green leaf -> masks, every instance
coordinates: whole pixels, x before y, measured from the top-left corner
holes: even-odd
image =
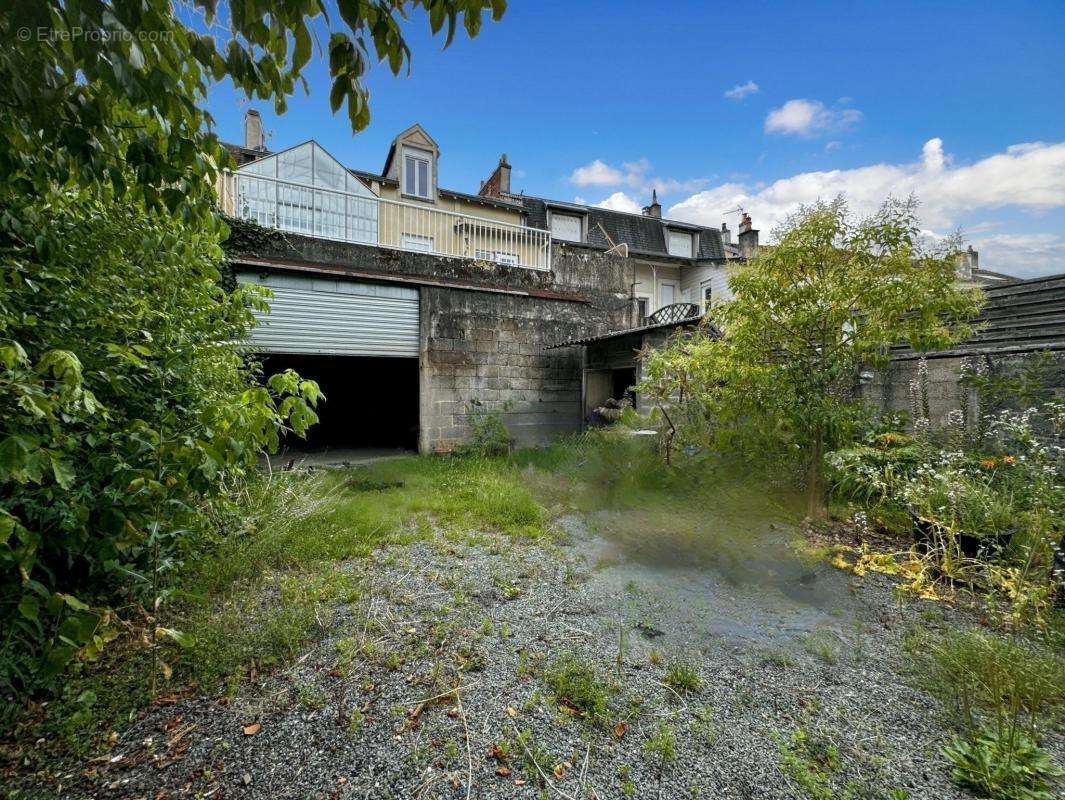
[[[18,607],[19,613],[25,618],[32,621],[38,621],[40,604],[38,599],[34,596],[30,594],[24,594],[20,600]]]
[[[69,463],[54,455],[50,455],[50,460],[54,478],[61,488],[68,489],[74,483],[75,473],[73,466]]]
[[[192,635],[173,628],[157,627],[155,630],[156,638],[165,638],[173,641],[183,648],[189,648],[195,644],[195,640]]]

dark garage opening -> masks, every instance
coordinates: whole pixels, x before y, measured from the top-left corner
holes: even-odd
[[[290,450],[318,451],[348,449],[401,449],[416,451],[418,446],[419,394],[418,358],[269,354],[262,357],[264,374],[268,376],[292,368],[303,377],[316,380],[326,398],[316,409],[321,421],[311,429],[306,440],[290,434],[282,446]]]

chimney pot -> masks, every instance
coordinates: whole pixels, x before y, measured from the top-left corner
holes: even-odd
[[[248,109],[245,114],[244,123],[244,130],[245,148],[253,150],[261,151],[265,150],[265,137],[261,117],[258,111],[252,109]]]
[[[652,203],[642,209],[643,215],[660,219],[662,208],[657,199],[657,191],[653,189],[652,196]]]
[[[753,224],[750,215],[745,212],[742,217],[738,234],[738,243],[742,257],[749,259],[753,257],[757,251],[759,239],[759,231],[753,228]]]

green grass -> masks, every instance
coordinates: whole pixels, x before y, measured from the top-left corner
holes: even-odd
[[[803,728],[797,728],[787,741],[781,739],[778,743],[781,770],[787,777],[801,788],[805,795],[813,800],[833,800],[836,795],[831,776],[838,771],[840,766],[838,749],[835,744],[818,736],[812,735]]]
[[[136,635],[112,643],[98,662],[74,665],[62,695],[19,722],[73,752],[88,753],[100,745],[111,729],[119,727],[150,702],[153,684],[158,696],[192,684],[201,693],[237,683],[254,668],[258,673],[288,662],[331,621],[334,608],[359,599],[359,579],[343,562],[365,557],[381,546],[426,538],[436,526],[447,536],[466,536],[477,530],[525,538],[548,537],[549,515],[531,494],[518,467],[507,459],[410,457],[354,469],[309,473],[277,473],[249,484],[226,507],[214,510],[173,584],[172,599],[160,609],[160,624],[187,634],[192,643],[184,648],[166,640],[149,650]]]
[[[544,681],[560,705],[592,720],[601,720],[605,718],[609,696],[602,676],[598,674],[594,667],[575,656],[567,654],[559,657],[544,670]]]
[[[675,661],[668,666],[664,678],[664,682],[680,695],[685,695],[697,693],[702,689],[703,683],[702,678],[696,667],[683,661]]]
[[[1021,725],[1033,734],[1041,727],[1056,724],[1065,709],[1065,657],[1062,653],[1020,636],[1008,637],[977,630],[961,630],[937,636],[917,632],[906,641],[912,657],[915,678],[922,687],[955,709],[961,724],[974,730],[985,724],[993,724],[997,727]]]

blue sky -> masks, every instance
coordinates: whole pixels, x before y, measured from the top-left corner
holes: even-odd
[[[868,210],[887,193],[918,193],[927,229],[940,235],[959,227],[981,252],[981,266],[1026,275],[1065,271],[1065,2],[779,2],[717,3],[575,2],[512,0],[505,16],[471,41],[462,35],[444,52],[420,15],[408,27],[413,59],[411,74],[396,78],[380,66],[369,75],[373,120],[369,129],[353,137],[344,115],[329,114],[326,61],[316,58],[310,70],[311,95],[297,94],[282,118],[260,102],[272,150],[314,138],[349,166],[378,171],[393,135],[417,120],[441,144],[440,183],[473,193],[504,151],[514,166],[513,188],[534,194],[632,210],[646,203],[654,186],[668,214],[709,224],[737,223],[733,209],[742,204],[766,232],[799,203],[845,192],[858,212]],[[206,101],[223,139],[239,140],[246,102],[223,84]]]

